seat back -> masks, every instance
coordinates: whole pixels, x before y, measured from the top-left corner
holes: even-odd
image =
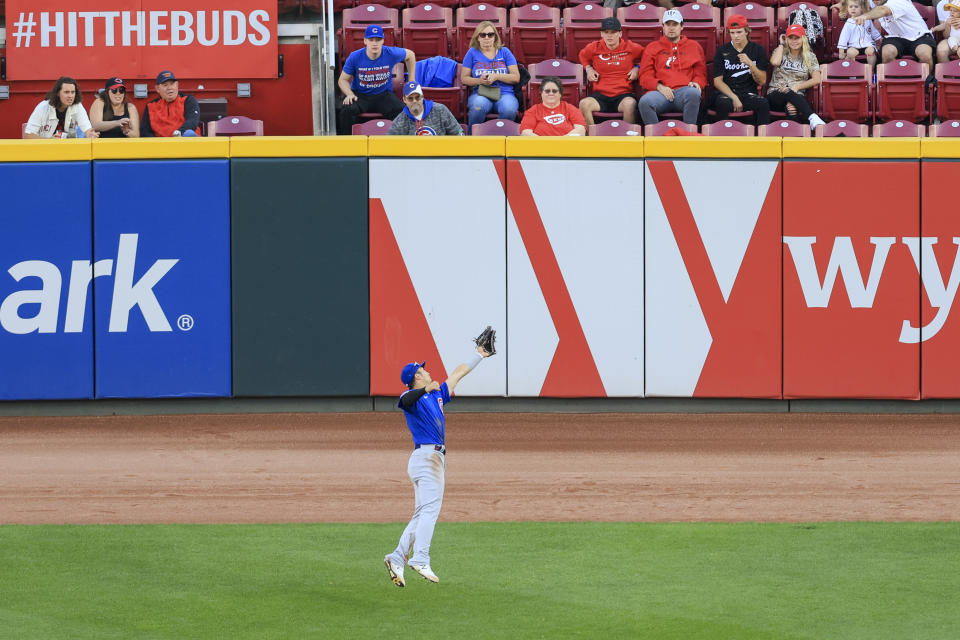
[[[929,118],[930,113],[929,108],[930,102],[925,80],[929,73],[929,68],[927,64],[905,59],[898,59],[885,64],[878,64],[876,68],[877,80],[877,95],[876,118],[883,121],[900,119],[919,122]]]
[[[893,120],[880,124],[873,125],[873,137],[923,137],[925,134],[925,126],[904,120]]]
[[[823,25],[824,35],[823,40],[818,40],[813,49],[819,61],[824,62],[830,61],[836,58],[836,54],[834,44],[836,40],[833,36],[832,26],[830,20],[830,11],[828,7],[805,1],[782,6],[776,10],[776,29],[770,45],[774,46],[779,43],[779,34],[784,33],[787,27],[790,14],[794,11],[800,9],[809,9],[817,12]],[[839,28],[842,29],[842,20]]]
[[[514,136],[519,135],[520,129],[520,124],[512,120],[502,119],[493,119],[472,126],[471,130],[471,134],[477,136]]]
[[[351,133],[354,135],[386,135],[392,123],[392,120],[382,119],[375,119],[353,125]]]
[[[821,65],[822,82],[821,87],[822,113],[826,120],[852,120],[856,122],[865,123],[872,119],[870,99],[872,88],[872,69],[868,64],[841,60]]]
[[[207,123],[207,136],[226,136],[245,135],[264,136],[263,120],[256,120],[242,116],[226,116],[219,120],[214,120]]]
[[[960,120],[953,120],[945,121],[938,124],[930,125],[928,128],[928,137],[960,137]]]
[[[665,10],[656,4],[642,2],[619,8],[617,11],[616,16],[621,23],[624,38],[631,41],[645,46],[659,39],[662,34],[661,18]]]
[[[702,128],[702,134],[710,136],[746,136],[751,137],[755,135],[755,128],[753,125],[744,123],[736,120],[722,120],[714,123],[704,124]]]
[[[454,37],[453,20],[453,10],[448,7],[442,7],[432,2],[413,6],[402,10],[402,28],[404,47],[414,52],[418,59],[436,56],[450,57],[451,52],[451,43]]]
[[[529,65],[539,61],[558,57],[560,53],[560,9],[539,3],[534,3],[512,8],[509,15],[511,49],[520,64]]]
[[[600,24],[603,18],[613,16],[613,9],[594,2],[586,2],[581,4],[572,5],[564,9],[562,15],[564,50],[564,57],[569,60],[574,61],[578,60],[579,51],[588,44],[600,38]]]
[[[759,137],[811,137],[811,132],[809,124],[801,124],[792,120],[779,120],[766,125],[759,125],[755,134]]]
[[[938,82],[937,87],[937,105],[936,109],[937,115],[941,120],[947,120],[960,118],[960,61],[955,60],[950,62],[937,64],[935,68],[935,76]]]
[[[621,120],[608,120],[597,124],[588,126],[588,136],[643,136],[641,126],[634,124],[629,124]]]
[[[663,136],[668,130],[676,128],[681,128],[693,133],[697,133],[697,125],[685,123],[681,120],[672,119],[662,120],[654,124],[644,125],[644,136]]]
[[[509,34],[507,27],[507,10],[503,7],[499,7],[489,3],[480,3],[457,9],[455,14],[456,22],[456,31],[454,41],[454,54],[457,59],[462,61],[469,48],[469,44],[478,24],[485,21],[491,21],[496,27],[504,46],[510,47],[508,38]]]
[[[430,87],[422,86],[425,101],[426,100],[431,100],[445,105],[459,122],[465,119],[463,98],[464,92],[460,77],[460,71],[461,67],[458,63],[454,77],[454,81],[452,87]]]
[[[551,59],[539,62],[528,67],[531,78],[527,86],[527,107],[532,106],[541,102],[540,89],[542,78],[552,76],[560,78],[563,83],[563,100],[577,106],[584,95],[583,67],[579,63],[575,63],[562,59]]]
[[[775,39],[775,30],[776,26],[775,15],[775,9],[771,6],[765,6],[752,0],[735,6],[730,6],[726,8],[723,15],[727,17],[734,15],[741,15],[745,17],[751,29],[749,36],[750,40],[759,43],[768,53],[772,48],[772,44]]]
[[[696,3],[690,3],[677,7],[683,17],[684,25],[683,34],[692,40],[699,42],[703,48],[706,60],[712,61],[722,35],[721,10],[717,7]]]
[[[817,128],[814,137],[838,137],[841,133],[846,137],[869,137],[869,127],[865,124],[860,124],[851,120],[833,120]]]
[[[365,46],[363,41],[366,27],[372,24],[377,24],[382,26],[384,30],[384,46],[401,46],[401,33],[399,27],[399,11],[395,8],[391,8],[378,4],[363,4],[352,8],[344,9],[342,16],[342,26],[338,33],[340,60],[341,65],[350,53]]]
[[[918,2],[913,2],[913,4],[924,20],[928,27],[932,29],[936,24],[937,19],[936,16],[936,10],[935,6],[930,6],[922,4]]]

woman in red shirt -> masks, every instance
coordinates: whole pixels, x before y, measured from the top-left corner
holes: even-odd
[[[575,106],[562,100],[562,81],[556,77],[547,77],[542,80],[540,90],[542,102],[529,108],[525,113],[520,125],[520,135],[527,136],[584,136],[586,131],[585,122],[581,111]]]

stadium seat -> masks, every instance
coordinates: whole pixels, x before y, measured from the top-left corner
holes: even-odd
[[[277,11],[278,15],[300,15],[301,11],[301,0],[278,0],[277,5]],[[0,2],[0,15],[3,15],[4,3]]]
[[[834,45],[836,40],[833,36],[830,21],[829,8],[812,2],[797,2],[789,5],[783,5],[777,9],[777,25],[772,44],[779,43],[779,34],[785,33],[787,27],[790,14],[797,9],[811,9],[817,12],[820,17],[824,30],[824,39],[812,48],[817,57],[819,62],[828,62],[836,59],[836,51]]]
[[[925,134],[925,126],[904,120],[894,120],[880,124],[874,124],[872,137],[923,137]]]
[[[624,39],[646,46],[660,38],[662,34],[661,18],[665,10],[656,4],[644,3],[642,2],[618,8],[616,16],[621,23]]]
[[[724,120],[709,124],[704,124],[702,128],[702,134],[709,136],[746,136],[751,137],[755,135],[755,128],[753,125],[744,123],[736,120]]]
[[[593,2],[588,2],[570,6],[564,9],[562,15],[563,24],[564,58],[576,62],[581,49],[588,44],[600,38],[600,23],[604,17],[613,17],[613,9],[604,7]]]
[[[839,60],[828,64],[821,65],[822,82],[821,87],[822,114],[825,120],[839,120],[846,119],[865,124],[872,119],[870,97],[872,90],[872,70],[869,64]]]
[[[392,123],[392,120],[386,119],[375,119],[353,125],[352,130],[352,135],[386,135]]]
[[[809,124],[801,124],[792,120],[779,120],[766,125],[759,125],[755,134],[759,137],[811,137],[811,130]]]
[[[562,59],[549,59],[531,65],[527,68],[531,78],[527,86],[527,107],[540,103],[540,86],[542,77],[554,76],[560,78],[563,83],[563,100],[577,106],[584,95],[583,67],[579,63],[575,63]]]
[[[932,29],[936,24],[937,20],[936,15],[935,2],[933,6],[925,5],[918,2],[912,2],[926,23],[928,27]]]
[[[838,137],[841,133],[845,137],[869,137],[869,127],[865,124],[860,124],[850,120],[835,120],[818,127],[815,131],[814,137]]]
[[[558,58],[560,51],[560,9],[539,3],[534,3],[512,8],[509,13],[510,48],[520,64],[528,65],[543,60]]]
[[[960,120],[950,120],[937,124],[929,125],[927,133],[928,137],[960,137]]]
[[[697,126],[694,124],[689,124],[685,123],[681,120],[667,119],[669,120],[661,120],[655,124],[645,125],[643,129],[645,136],[661,136],[670,129],[679,127],[694,133],[697,132]]]
[[[876,69],[877,84],[876,89],[876,119],[882,121],[896,120],[900,119],[920,122],[929,119],[931,102],[925,81],[929,73],[929,65],[906,59],[900,59],[884,64],[877,64]]]
[[[258,136],[263,136],[264,132],[263,121],[251,119],[243,116],[229,116],[229,115],[219,120],[215,120],[208,122],[206,127],[207,135],[212,137],[219,136],[251,135]]]
[[[691,3],[678,6],[677,8],[683,17],[684,23],[683,35],[700,43],[704,51],[705,57],[708,62],[712,61],[723,33],[721,19],[721,10],[717,7],[696,3]]]
[[[464,92],[460,77],[460,71],[461,67],[458,63],[452,87],[432,87],[422,86],[423,93],[426,100],[432,100],[439,103],[444,104],[459,121],[465,120],[464,105]]]
[[[956,60],[945,63],[936,64],[935,75],[938,82],[936,94],[937,94],[936,111],[937,117],[943,120],[960,119],[960,61]]]
[[[514,136],[519,135],[519,123],[511,120],[503,119],[493,119],[472,126],[472,135],[479,136]]]
[[[414,52],[417,58],[421,59],[436,56],[450,57],[451,53],[451,43],[454,39],[453,16],[453,10],[430,2],[412,6],[402,10],[402,30],[404,47]]]
[[[724,11],[724,16],[741,15],[746,18],[751,29],[749,36],[750,40],[759,43],[768,54],[773,48],[772,44],[777,40],[775,32],[776,27],[775,10],[772,6],[765,6],[758,2],[752,1],[735,6],[728,6]]]
[[[364,34],[366,27],[372,24],[382,25],[384,30],[384,44],[388,46],[402,46],[401,35],[399,27],[399,13],[396,8],[389,8],[380,4],[364,4],[343,11],[341,28],[338,32],[340,59],[341,66],[351,52],[364,47]]]
[[[509,47],[507,23],[507,10],[503,7],[499,7],[489,3],[482,3],[462,7],[456,10],[455,17],[456,17],[455,56],[458,61],[462,61],[469,48],[469,44],[478,24],[484,21],[491,21],[496,27],[504,46]]]
[[[608,120],[601,123],[587,126],[587,136],[639,136],[643,135],[640,125],[634,124],[628,124],[621,120]]]

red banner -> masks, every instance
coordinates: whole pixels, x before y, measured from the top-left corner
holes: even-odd
[[[171,69],[178,78],[261,78],[277,76],[277,4],[275,0],[229,0],[201,3],[177,0],[7,0],[6,5],[7,44],[7,77],[11,80],[51,80],[64,75],[82,79],[118,76],[129,80],[154,78],[162,70]]]

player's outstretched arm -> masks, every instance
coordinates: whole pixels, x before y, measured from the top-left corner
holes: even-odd
[[[455,368],[446,381],[449,392],[452,394],[456,386],[462,378],[468,374],[480,361],[490,355],[484,348],[477,346],[477,356],[468,363],[462,363]]]

